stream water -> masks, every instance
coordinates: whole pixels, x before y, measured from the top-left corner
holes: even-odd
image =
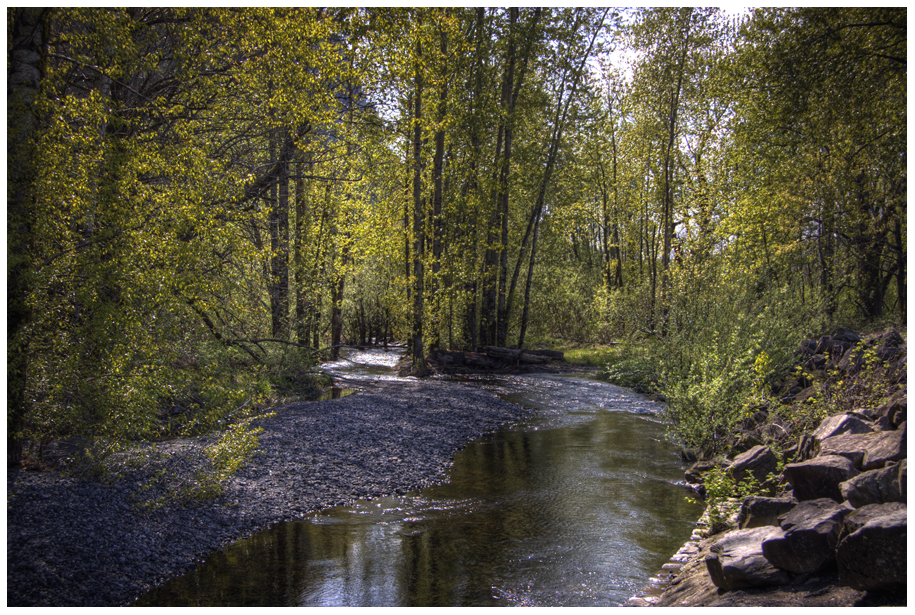
[[[617,606],[639,591],[689,536],[702,507],[687,502],[685,489],[676,484],[684,471],[674,446],[664,440],[664,426],[655,418],[653,402],[618,387],[579,376],[527,375],[477,381],[511,400],[541,409],[542,418],[474,441],[455,456],[448,483],[401,496],[360,502],[353,506],[330,509],[303,520],[280,524],[210,556],[203,565],[145,595],[142,605],[302,606]],[[393,378],[391,353],[359,352],[329,369],[338,378]]]

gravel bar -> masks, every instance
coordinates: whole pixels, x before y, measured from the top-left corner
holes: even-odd
[[[363,392],[336,400],[296,403],[276,408],[276,416],[255,422],[264,429],[257,454],[230,479],[222,496],[214,500],[169,499],[157,506],[142,505],[181,485],[193,484],[195,474],[208,462],[202,450],[214,437],[187,439],[149,445],[131,454],[132,464],[114,478],[91,480],[71,478],[58,471],[7,470],[7,606],[111,606],[131,604],[147,590],[188,571],[210,553],[276,523],[363,499],[404,493],[445,481],[454,455],[474,439],[530,417],[534,412],[479,388],[446,381],[409,381],[365,384]]]

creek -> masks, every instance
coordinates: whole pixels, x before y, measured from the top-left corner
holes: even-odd
[[[618,606],[639,591],[690,535],[702,506],[688,502],[680,481],[684,467],[657,416],[658,405],[635,393],[579,375],[522,375],[470,379],[508,399],[538,409],[537,418],[476,440],[455,455],[448,482],[402,496],[381,498],[325,510],[303,519],[280,524],[214,553],[195,569],[146,594],[137,604],[167,606]],[[346,389],[360,379],[397,380],[392,369],[397,356],[379,351],[353,351],[348,360],[325,366]]]

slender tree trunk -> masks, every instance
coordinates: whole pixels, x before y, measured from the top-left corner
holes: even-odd
[[[442,73],[439,77],[441,81],[436,121],[439,127],[434,136],[435,150],[433,160],[432,236],[432,290],[431,297],[432,303],[429,344],[430,350],[438,349],[440,343],[441,313],[440,272],[441,268],[443,231],[442,212],[443,190],[443,175],[445,146],[445,133],[443,124],[445,119],[448,93],[447,76],[444,67],[447,55],[447,38],[442,30],[440,48],[443,67]]]
[[[49,19],[45,9],[23,8],[8,8],[8,42],[7,129],[7,228],[8,233],[7,322],[7,368],[8,404],[7,451],[8,467],[16,467],[21,463],[22,451],[21,430],[28,412],[27,394],[29,343],[26,330],[32,318],[28,297],[31,290],[31,245],[35,212],[33,188],[35,169],[35,138],[38,128],[35,106],[44,72]]]
[[[677,119],[691,31],[691,22],[692,8],[681,8],[681,15],[684,22],[683,28],[684,33],[677,72],[676,84],[671,93],[668,119],[668,140],[665,152],[664,167],[664,187],[662,221],[662,229],[663,249],[661,257],[661,292],[662,334],[666,333],[666,322],[669,311],[669,274],[670,256],[675,225],[673,207],[673,176],[674,170],[673,157],[674,147],[677,131]]]
[[[522,313],[519,335],[518,348],[523,348],[528,323],[529,307],[529,299],[533,276],[533,272],[537,249],[537,241],[540,218],[539,212],[535,221],[529,262],[527,279],[525,289]]]
[[[415,69],[414,120],[413,127],[413,200],[414,212],[413,221],[414,243],[413,259],[414,269],[414,294],[412,344],[411,352],[415,372],[422,374],[426,367],[425,363],[423,333],[424,319],[424,279],[423,262],[425,238],[424,233],[424,209],[422,195],[421,175],[422,133],[421,127],[423,78],[421,65],[419,61],[422,52],[421,45],[418,41],[416,47],[417,59]]]
[[[312,172],[312,163],[306,163],[304,153],[300,150],[296,152],[297,172],[295,183],[295,232],[294,253],[293,257],[296,305],[295,316],[295,329],[297,342],[301,344],[309,344],[311,336],[308,325],[310,309],[306,287],[306,267],[305,263],[306,239],[308,232],[308,218],[309,214],[306,199],[304,174]]]
[[[896,279],[897,301],[899,312],[899,320],[902,325],[906,325],[906,275],[905,271],[906,259],[905,244],[903,237],[900,218],[897,216],[894,223],[894,232],[895,244],[894,248],[896,255],[896,271],[895,275]]]

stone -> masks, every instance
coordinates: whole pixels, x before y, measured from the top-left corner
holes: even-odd
[[[852,330],[844,327],[838,327],[831,336],[832,340],[841,342],[852,343],[857,343],[862,341],[862,337]]]
[[[881,427],[884,431],[896,429],[902,423],[906,421],[907,397],[907,391],[904,389],[894,392],[888,401],[873,410],[873,416],[878,420]]]
[[[884,467],[887,462],[901,460],[907,456],[907,425],[904,421],[897,430],[878,433],[874,439],[868,443],[861,467],[865,471]]]
[[[798,463],[788,464],[785,468],[783,473],[785,478],[792,486],[796,498],[802,501],[827,497],[839,502],[843,500],[838,484],[853,477],[859,473],[852,462],[845,457],[837,455],[821,455],[810,460]]]
[[[741,530],[767,526],[778,526],[778,517],[789,511],[798,503],[795,499],[788,497],[774,497],[748,496],[742,503],[740,512],[738,516],[738,526]]]
[[[703,461],[698,461],[689,468],[684,474],[686,481],[693,484],[702,482],[702,476],[719,464],[713,460],[701,460]]]
[[[831,351],[833,346],[833,340],[829,335],[820,337],[814,350],[814,355],[823,355]]]
[[[857,469],[861,469],[866,452],[873,442],[884,435],[879,432],[864,434],[847,434],[826,438],[816,443],[814,449],[816,456],[840,456],[845,457],[851,461]]]
[[[872,433],[873,430],[870,424],[861,419],[860,417],[850,413],[844,413],[830,416],[823,420],[812,435],[817,440],[822,440],[839,435]]]
[[[905,502],[905,496],[904,487],[905,483],[906,459],[899,463],[890,462],[885,468],[865,472],[839,484],[843,498],[849,502],[853,507],[858,508],[871,504],[879,504],[889,502]]]
[[[791,579],[786,572],[777,568],[767,561],[762,552],[762,542],[774,534],[781,534],[782,530],[777,527],[761,527],[757,528],[735,530],[727,533],[710,548],[712,552],[705,561],[709,575],[716,586],[726,591],[746,587],[774,586],[787,584]]]
[[[762,543],[763,553],[769,562],[779,568],[798,574],[813,573],[823,569],[835,559],[835,550],[842,527],[843,517],[851,510],[829,498],[803,501],[779,518],[781,534],[774,533]]]
[[[836,558],[840,583],[864,591],[889,589],[905,585],[907,568],[907,510],[905,504],[895,503],[867,505],[848,515],[844,522],[844,533],[836,548]]]
[[[837,366],[839,370],[845,372],[853,374],[862,368],[865,363],[865,350],[856,346],[848,349],[842,357]]]
[[[879,346],[883,345],[897,348],[905,345],[905,341],[896,329],[893,328],[888,330],[875,339],[874,343]]]
[[[756,445],[736,457],[728,468],[731,475],[738,483],[752,476],[760,483],[764,483],[769,474],[777,472],[778,459],[769,447],[762,445]]]

